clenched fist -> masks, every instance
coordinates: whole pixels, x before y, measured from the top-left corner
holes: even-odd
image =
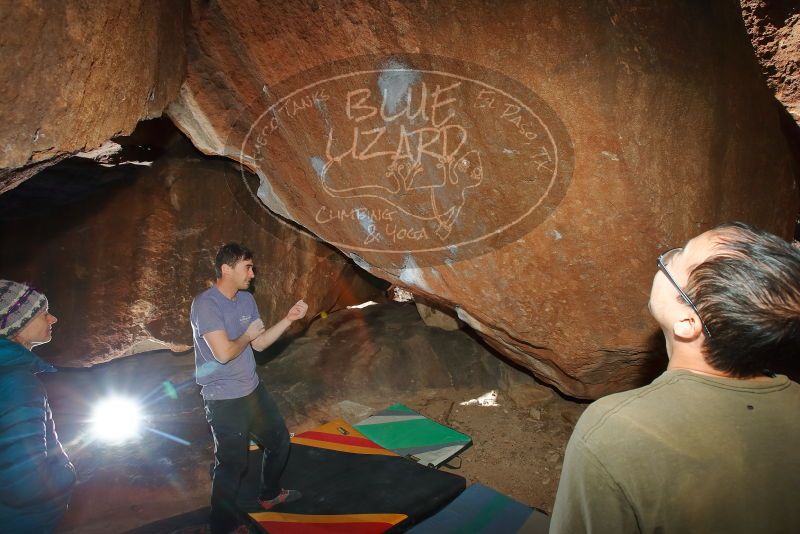
[[[250,341],[254,340],[256,338],[262,334],[265,330],[263,321],[259,318],[250,323],[245,333]]]
[[[299,319],[303,318],[305,316],[308,309],[308,305],[302,299],[295,303],[286,315],[286,319],[292,322]]]

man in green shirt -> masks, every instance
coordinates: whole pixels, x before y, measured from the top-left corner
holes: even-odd
[[[569,442],[550,526],[550,533],[797,532],[800,527],[800,385],[771,371],[795,365],[800,355],[800,250],[777,237],[739,222],[715,228],[660,256],[648,307],[664,332],[669,360],[668,370],[647,387],[604,397],[591,405],[580,419]]]

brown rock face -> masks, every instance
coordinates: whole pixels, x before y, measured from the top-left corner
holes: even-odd
[[[0,137],[4,141],[0,153],[0,193],[14,187],[61,155],[95,148],[111,137],[131,132],[140,120],[161,115],[164,108],[176,96],[185,71],[184,31],[189,5],[183,1],[163,2],[118,0],[88,4],[70,0],[63,2],[6,2],[0,10],[0,72],[4,73],[0,91]]]
[[[459,321],[450,314],[417,300],[415,304],[420,317],[427,326],[437,328],[448,331],[454,331],[460,329],[461,325]]]
[[[112,170],[114,181],[83,200],[28,217],[0,223],[0,258],[4,277],[29,281],[48,295],[52,311],[59,319],[52,341],[38,351],[60,365],[84,366],[167,345],[176,350],[189,349],[192,341],[188,315],[193,296],[206,288],[214,276],[212,260],[218,246],[231,240],[247,244],[254,252],[258,274],[255,283],[255,296],[266,324],[276,323],[301,296],[317,312],[376,298],[377,290],[358,276],[354,267],[333,248],[289,229],[274,220],[256,223],[242,210],[226,186],[225,176],[232,164],[186,157],[162,160],[153,167],[140,170]],[[83,166],[77,174],[83,180],[92,170]],[[63,187],[70,181],[56,174],[55,183]]]
[[[769,85],[775,92],[776,97],[788,110],[796,122],[800,123],[800,6],[795,0],[771,0],[767,2],[760,0],[741,0],[741,4],[745,23],[758,58]]]
[[[651,2],[635,8],[624,2],[368,2],[300,4],[288,1],[266,4],[246,1],[192,2],[187,77],[169,115],[203,152],[236,158],[258,173],[259,181],[238,180],[241,192],[339,247],[370,272],[454,310],[501,352],[570,395],[590,398],[646,382],[659,363],[660,336],[646,309],[656,254],[728,219],[744,220],[789,237],[798,202],[795,175],[770,92],[762,81],[736,4]]]

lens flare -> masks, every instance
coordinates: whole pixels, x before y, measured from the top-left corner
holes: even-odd
[[[93,435],[100,440],[110,443],[119,444],[138,436],[142,420],[141,411],[137,403],[129,399],[113,397],[101,401],[94,409],[91,420]]]

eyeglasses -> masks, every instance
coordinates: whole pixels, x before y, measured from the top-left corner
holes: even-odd
[[[708,328],[702,319],[696,306],[684,291],[678,285],[669,272],[666,266],[674,256],[674,255],[683,249],[679,247],[667,251],[660,255],[656,260],[657,266],[665,275],[679,293],[683,300],[690,306],[697,316],[708,339],[712,337]]]

